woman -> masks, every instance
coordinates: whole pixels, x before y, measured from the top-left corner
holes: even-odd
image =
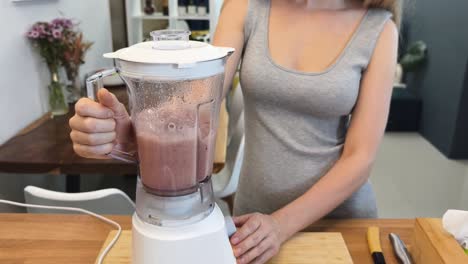
[[[388,113],[397,56],[399,0],[225,0],[214,39],[214,45],[236,47],[236,53],[228,60],[225,93],[242,58],[240,75],[245,107],[245,155],[240,182],[234,205],[236,226],[240,227],[230,240],[239,263],[264,263],[278,252],[280,245],[295,233],[324,217],[341,218],[363,217],[368,218],[377,216],[374,194],[368,180],[369,172],[384,131]],[[128,127],[130,119],[124,108],[111,93],[103,91],[99,94],[101,104],[82,98],[76,105],[76,114],[70,121],[75,151],[82,156],[100,158],[111,150],[116,136],[115,128]]]

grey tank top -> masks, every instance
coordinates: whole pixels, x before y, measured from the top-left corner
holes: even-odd
[[[270,56],[268,46],[268,26],[270,6],[270,0],[249,0],[248,14],[246,18],[244,32],[246,41],[241,65],[240,80],[244,96],[245,132],[245,152],[238,189],[235,197],[234,210],[235,215],[257,212],[269,214],[288,204],[303,194],[330,169],[341,155],[351,112],[357,100],[362,74],[369,62],[378,38],[385,24],[391,17],[390,13],[381,9],[368,9],[358,28],[337,60],[323,72],[315,73],[306,73],[284,68],[274,62]],[[327,216],[331,218],[359,217],[372,218],[377,216],[375,197],[369,182],[368,182]]]

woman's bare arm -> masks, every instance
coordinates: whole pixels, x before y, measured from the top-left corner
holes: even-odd
[[[242,53],[244,42],[244,23],[247,12],[248,0],[225,0],[221,12],[213,40],[213,45],[218,46],[222,46],[235,48],[235,52],[228,60],[226,66],[223,97],[225,96],[231,87],[232,81],[238,67]]]

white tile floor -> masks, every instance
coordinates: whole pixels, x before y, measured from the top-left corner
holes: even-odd
[[[380,217],[393,218],[422,216],[429,217],[440,217],[448,208],[455,208],[468,210],[468,162],[449,160],[444,156],[421,136],[415,133],[389,133],[386,134],[371,175],[371,179],[376,193],[380,213]]]

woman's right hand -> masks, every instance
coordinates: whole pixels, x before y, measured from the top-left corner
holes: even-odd
[[[70,136],[73,143],[73,149],[80,156],[88,158],[105,159],[109,158],[106,154],[110,153],[116,144],[123,145],[132,141],[132,133],[130,117],[123,104],[119,102],[115,95],[104,89],[100,89],[98,93],[99,103],[87,98],[81,98],[75,105],[75,115],[69,120],[69,124],[72,130]]]

